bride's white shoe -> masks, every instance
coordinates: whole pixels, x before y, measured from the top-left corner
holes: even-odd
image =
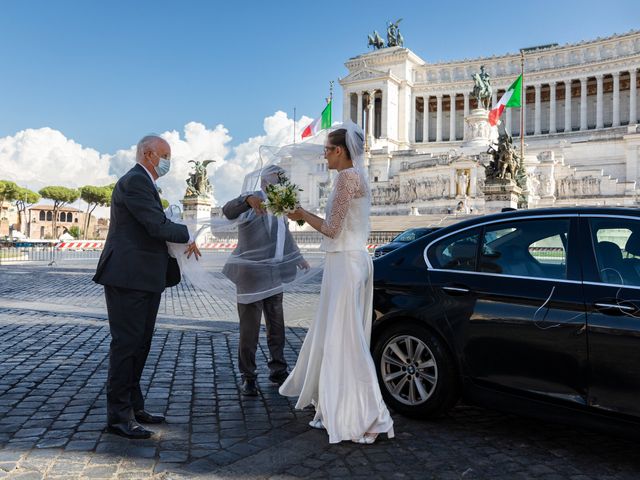
[[[310,426],[315,429],[322,429],[324,430],[325,428],[323,424],[321,419],[317,419],[319,420],[313,420],[309,422],[309,426]]]
[[[379,434],[375,433],[364,433],[366,434],[362,437],[358,439],[353,439],[352,442],[359,444],[364,444],[368,445],[373,444],[376,440]]]

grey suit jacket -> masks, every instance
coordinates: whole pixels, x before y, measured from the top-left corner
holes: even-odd
[[[245,293],[249,285],[268,285],[272,288],[295,279],[297,266],[303,259],[298,247],[289,230],[287,222],[285,222],[285,231],[284,254],[285,261],[271,265],[260,261],[272,259],[276,254],[277,222],[273,216],[270,229],[267,215],[257,215],[245,201],[250,194],[238,196],[226,203],[222,209],[224,216],[229,219],[236,219],[242,214],[247,213],[246,218],[238,227],[238,243],[232,254],[230,261],[224,266],[223,273],[236,284],[239,293]],[[254,192],[253,195],[261,196],[261,192]],[[242,260],[237,262],[233,257]]]

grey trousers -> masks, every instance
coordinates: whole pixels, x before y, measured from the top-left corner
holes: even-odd
[[[240,323],[240,332],[238,356],[239,360],[239,369],[243,379],[253,380],[257,377],[255,360],[262,314],[265,316],[267,342],[270,354],[268,365],[271,376],[276,376],[287,371],[287,365],[284,355],[285,331],[283,309],[283,294],[281,293],[253,303],[237,305]]]

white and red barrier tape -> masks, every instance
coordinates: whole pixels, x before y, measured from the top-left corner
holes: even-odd
[[[103,249],[104,245],[104,241],[72,241],[70,242],[61,242],[56,245],[57,250],[99,250]]]
[[[103,250],[105,240],[100,240],[98,241],[81,241],[61,242],[56,245],[57,250]],[[206,243],[199,246],[200,250],[225,250],[234,249],[237,247],[237,243]],[[299,244],[299,247],[304,250],[307,249],[319,249],[320,244]],[[366,246],[368,250],[372,250],[378,245],[370,244]]]

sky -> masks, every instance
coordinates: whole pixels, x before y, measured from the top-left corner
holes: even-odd
[[[387,22],[403,18],[399,26],[407,47],[430,63],[517,52],[519,48],[550,43],[574,43],[640,28],[640,0],[583,1],[490,2],[409,0],[387,1],[324,0],[319,2],[285,1],[193,1],[1,0],[0,9],[0,177],[34,189],[53,184],[75,186],[111,183],[134,163],[134,146],[143,135],[156,132],[169,140],[173,150],[172,172],[159,182],[170,202],[181,199],[188,171],[187,160],[213,158],[217,162],[209,169],[217,204],[238,195],[242,176],[255,166],[259,144],[289,144],[293,138],[293,116],[295,107],[298,132],[322,111],[330,80],[336,81],[334,119],[341,119],[341,92],[337,80],[347,74],[344,62],[367,51],[367,35],[375,29],[384,36]]]

